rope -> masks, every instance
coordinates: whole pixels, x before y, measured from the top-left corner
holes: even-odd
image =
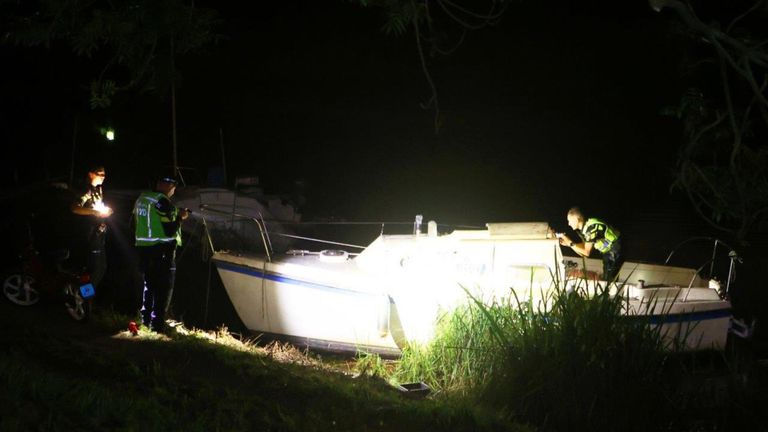
[[[207,244],[209,247],[211,255],[213,254],[215,250],[210,233],[209,229],[208,228],[207,223],[204,217],[202,217],[202,222],[208,243]]]
[[[204,311],[203,324],[207,326],[210,292],[211,286],[212,260],[210,259],[215,251],[206,220],[202,216],[202,223],[205,234],[208,241],[207,245],[210,249],[210,254],[206,260],[208,264],[208,269],[206,288],[206,293],[204,307]]]
[[[303,221],[300,222],[284,220],[267,220],[266,223],[274,222],[284,225],[370,225],[413,225],[413,221],[404,222],[398,221],[313,221],[309,222]],[[233,212],[226,211],[213,208],[206,204],[200,205],[200,210],[227,215],[231,215],[243,219],[253,219],[252,216],[238,214]],[[438,226],[447,227],[452,227],[464,229],[483,229],[484,226],[456,224],[437,224]]]
[[[336,245],[364,249],[367,247],[363,246],[332,241],[312,238],[306,237],[287,234],[274,232],[271,234],[297,239],[311,241]]]
[[[176,262],[180,262],[185,254],[188,248],[182,247],[180,252],[176,257]],[[200,220],[196,221],[194,226],[191,232],[196,232],[199,225],[200,225]]]

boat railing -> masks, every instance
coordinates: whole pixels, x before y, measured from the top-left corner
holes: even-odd
[[[729,264],[725,290],[720,293],[722,297],[726,297],[728,294],[735,275],[735,267],[736,263],[742,263],[743,261],[734,248],[725,242],[717,238],[701,236],[703,237],[693,237],[679,243],[671,250],[664,263],[666,266],[678,249],[687,244],[698,241],[704,241],[713,242],[711,258],[697,269],[697,274],[701,271],[709,264],[709,273],[708,278],[712,280],[718,247],[722,246],[728,248],[728,254]]]
[[[266,254],[267,260],[271,262],[271,258],[274,252],[272,246],[263,216],[260,211],[258,214],[258,218],[251,216],[239,214],[235,212],[229,212],[215,209],[210,206],[202,203],[199,207],[202,211],[224,214],[237,218],[253,221],[257,225]],[[213,245],[209,234],[208,238],[212,251],[213,249]],[[207,225],[203,217],[203,223]]]
[[[267,224],[260,212],[258,213],[258,217],[217,209],[205,204],[201,204],[200,210],[229,216],[234,219],[249,220],[253,222],[257,225],[268,260],[271,262],[271,258],[274,253],[270,236],[273,235],[299,240],[315,242],[319,243],[352,248],[363,250],[366,246],[327,240],[272,231],[271,233],[267,228]],[[212,240],[209,235],[209,241],[211,249],[213,250]]]

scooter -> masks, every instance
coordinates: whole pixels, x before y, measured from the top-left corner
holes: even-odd
[[[16,269],[6,272],[2,284],[2,290],[5,297],[14,304],[21,306],[31,306],[41,301],[54,302],[62,302],[70,316],[76,321],[85,322],[90,318],[95,288],[90,282],[90,277],[86,271],[76,272],[64,268],[64,264],[69,258],[69,250],[59,250],[51,252],[43,258],[31,243],[19,254],[19,264]]]

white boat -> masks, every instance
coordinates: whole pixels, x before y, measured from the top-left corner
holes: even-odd
[[[286,225],[299,222],[302,214],[296,212],[294,207],[275,196],[252,193],[246,193],[236,190],[212,187],[202,188],[194,186],[186,186],[179,189],[173,198],[174,204],[179,208],[204,209],[205,213],[193,212],[182,228],[193,229],[204,219],[208,230],[219,244],[224,244],[228,247],[243,250],[263,250],[262,236],[264,224],[268,222],[270,231],[277,234],[286,234],[290,232]],[[273,236],[274,244],[268,244],[270,248],[284,249],[292,243],[289,237]]]
[[[488,302],[514,295],[519,300],[545,301],[555,286],[577,289],[587,279],[573,276],[573,265],[565,259],[556,239],[548,238],[548,225],[544,223],[488,223],[485,229],[453,231],[449,234],[439,234],[435,223],[431,221],[425,234],[417,226],[411,235],[381,235],[359,253],[331,249],[316,251],[294,250],[278,255],[251,255],[220,251],[214,253],[213,260],[233,305],[246,327],[254,332],[295,339],[312,347],[335,350],[362,350],[396,354],[409,342],[428,342],[433,336],[436,322],[440,315],[468,301],[468,292],[477,299]],[[614,286],[614,293],[626,299],[626,314],[646,318],[663,332],[669,344],[684,342],[683,349],[724,349],[729,328],[730,304],[720,296],[716,287],[700,277],[695,269],[628,262],[622,267],[619,278],[624,284]],[[587,260],[580,273],[588,275],[601,264],[599,260]]]

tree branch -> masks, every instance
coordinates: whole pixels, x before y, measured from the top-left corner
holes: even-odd
[[[742,19],[759,8],[763,4],[763,0],[757,0],[749,9],[740,15],[733,19],[726,29],[729,34],[735,24]]]
[[[414,0],[410,0],[414,10],[412,21],[414,28],[418,52],[423,73],[430,87],[432,93],[432,97],[429,102],[434,104],[435,113],[434,118],[434,123],[435,133],[439,133],[440,124],[439,120],[440,116],[440,111],[437,91],[428,69],[422,47],[420,32],[418,21],[418,14]]]

